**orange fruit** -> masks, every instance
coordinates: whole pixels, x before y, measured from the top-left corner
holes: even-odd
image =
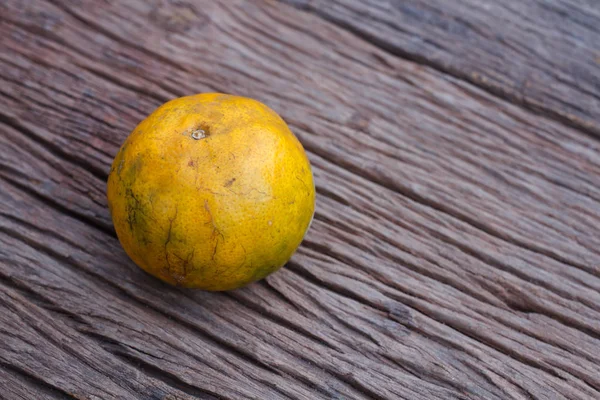
[[[137,126],[125,141],[114,160],[108,179],[107,196],[115,229],[122,246],[133,261],[144,270],[170,284],[209,290],[225,290],[237,288],[268,275],[285,264],[300,244],[312,220],[315,204],[315,191],[311,169],[303,147],[282,119],[268,107],[253,99],[217,93],[207,93],[175,99],[162,105]]]

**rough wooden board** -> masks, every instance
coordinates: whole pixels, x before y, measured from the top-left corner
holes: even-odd
[[[79,334],[61,321],[65,319],[73,323],[81,318],[73,315],[62,315],[63,318],[56,318],[57,314],[50,315],[32,303],[32,299],[38,299],[37,294],[25,291],[24,296],[19,294],[9,286],[3,285],[0,300],[2,307],[0,323],[3,339],[0,345],[3,371],[11,376],[7,381],[14,381],[16,376],[22,379],[20,387],[25,387],[25,391],[43,393],[43,398],[52,395],[59,398],[86,398],[93,399],[116,398],[163,399],[168,393],[177,398],[214,398],[196,390],[193,397],[162,381],[140,374],[137,369],[123,362],[98,346],[96,342]],[[18,393],[20,385],[9,385],[8,390],[13,386],[14,393]]]
[[[596,398],[600,387],[597,367],[600,347],[600,270],[597,225],[599,144],[585,135],[506,103],[458,80],[390,56],[317,18],[275,3],[205,2],[194,6],[131,2],[128,9],[105,5],[92,14],[93,6],[63,4],[6,2],[2,24],[0,274],[7,293],[18,291],[19,307],[47,314],[68,328],[68,336],[96,349],[103,358],[97,362],[99,373],[109,376],[108,366],[118,364],[137,370],[139,382],[174,387],[172,394],[217,393],[221,398]],[[268,280],[229,294],[210,294],[167,287],[144,274],[126,258],[113,234],[103,194],[111,157],[134,124],[164,100],[177,95],[210,90],[244,93],[268,102],[290,123],[311,154],[319,192],[318,214],[305,244],[290,265]],[[0,353],[12,380],[20,379],[16,368],[29,367],[38,380],[68,392],[73,382],[56,382],[64,374],[46,375],[32,367],[36,364]],[[75,350],[71,355],[82,362],[98,354]],[[85,378],[75,382],[81,386],[77,395],[92,393]],[[52,341],[37,339],[41,349],[53,349]]]
[[[600,136],[600,4],[595,0],[454,0],[282,0],[299,8],[312,12],[365,38],[379,47],[402,57],[415,60],[473,83],[494,93]]]

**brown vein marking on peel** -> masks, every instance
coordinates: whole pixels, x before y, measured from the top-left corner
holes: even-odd
[[[233,178],[229,179],[229,180],[225,182],[224,187],[230,187],[236,180],[236,178]]]
[[[169,260],[168,245],[170,243],[172,236],[172,231],[173,223],[177,217],[178,213],[178,208],[176,205],[174,216],[171,218],[169,218],[169,228],[167,234],[167,238],[164,245],[165,259],[167,266],[167,270],[166,275],[170,276],[172,278],[176,281],[179,281],[173,276],[173,272],[172,267]]]
[[[210,218],[210,222],[206,223],[212,225],[212,231],[211,238],[215,240],[215,245],[211,259],[214,261],[216,254],[219,241],[219,235],[221,238],[221,240],[225,240],[224,236],[217,226],[215,222],[207,200],[205,200],[204,205],[204,207],[208,214]]]

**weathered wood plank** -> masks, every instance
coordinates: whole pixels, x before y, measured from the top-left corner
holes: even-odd
[[[44,382],[32,377],[26,372],[4,365],[0,367],[0,382],[2,382],[2,388],[3,392],[0,394],[0,398],[5,399],[19,399],[26,400],[35,399],[70,400],[72,397],[59,390],[53,388]]]
[[[491,92],[578,127],[596,135],[600,135],[600,6],[596,0],[512,0],[504,1],[486,0],[482,1],[466,0],[453,1],[437,0],[282,0],[299,8],[312,12],[349,30],[391,53],[422,63],[475,84]]]
[[[22,390],[15,384],[8,384],[8,390],[21,396],[36,391],[44,393],[44,398],[51,396],[58,398],[91,398],[95,399],[114,398],[131,398],[148,399],[163,398],[167,392],[182,398],[194,398],[161,381],[153,379],[138,373],[136,369],[112,357],[93,341],[76,333],[54,315],[50,315],[32,303],[30,299],[38,299],[37,295],[26,290],[25,297],[6,285],[7,278],[3,276],[0,297],[0,325],[2,332],[0,359],[4,374],[10,375],[7,382],[14,382],[17,377],[21,382]],[[68,319],[80,320],[76,315],[66,315]],[[215,398],[207,395],[195,398]],[[193,395],[203,394],[200,390]]]
[[[319,19],[276,3],[206,2],[193,5],[131,2],[126,6],[14,1],[3,4],[0,101],[0,196],[0,272],[8,293],[20,291],[18,306],[39,315],[51,314],[77,343],[93,343],[101,353],[97,371],[109,379],[108,365],[123,365],[136,371],[136,383],[147,382],[174,396],[215,395],[224,398],[492,398],[597,398],[600,333],[600,259],[596,227],[600,212],[598,143],[576,131],[508,104],[464,82],[396,58]],[[234,92],[258,98],[281,112],[308,149],[315,171],[319,195],[317,217],[303,247],[289,266],[264,282],[227,294],[210,294],[167,287],[143,273],[127,259],[113,234],[104,196],[106,172],[119,144],[141,118],[171,96],[210,90]],[[26,368],[42,382],[68,394],[70,382],[57,382],[58,373],[48,375],[9,354],[1,360],[10,368]],[[41,337],[35,340],[40,349],[53,349],[53,342]],[[87,353],[76,351],[73,362],[89,360]]]

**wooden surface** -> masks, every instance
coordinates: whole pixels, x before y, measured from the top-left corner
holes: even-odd
[[[500,399],[600,399],[600,145],[599,138],[600,6],[595,0],[463,1],[178,1],[4,0],[0,5],[0,395],[6,399]],[[314,169],[318,194],[316,218],[304,243],[287,267],[263,281],[229,293],[210,293],[170,287],[143,273],[126,256],[114,234],[104,195],[109,164],[125,137],[143,117],[169,98],[204,91],[229,92],[261,99],[282,115],[307,149]]]
[[[474,84],[496,95],[540,113],[570,124],[584,131],[600,136],[600,55],[598,43],[600,39],[600,6],[597,0],[478,0],[285,0],[286,2],[319,15],[363,37],[392,54],[409,59],[447,73]]]

